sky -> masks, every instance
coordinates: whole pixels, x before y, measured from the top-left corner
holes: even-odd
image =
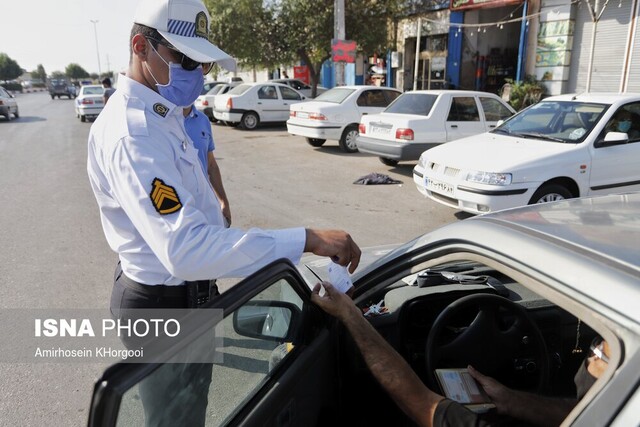
[[[121,71],[127,68],[129,57],[129,35],[136,7],[140,0],[0,0],[0,14],[2,18],[0,25],[0,53],[4,53],[17,62],[20,67],[30,72],[36,69],[39,63],[43,65],[47,74],[57,71],[64,71],[68,64],[77,63],[90,73],[97,73],[99,69],[93,20],[97,20],[96,28],[101,71]]]

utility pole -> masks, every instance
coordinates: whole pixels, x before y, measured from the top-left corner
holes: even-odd
[[[100,21],[96,20],[90,20],[91,24],[92,22],[94,26],[94,33],[96,46],[96,50],[98,63],[98,76],[100,79],[101,73],[100,57],[99,50],[97,32],[97,26],[96,24]]]
[[[334,0],[334,38],[337,40],[345,40],[346,36],[345,31],[345,11],[344,0]],[[336,81],[336,86],[342,86],[345,84],[344,67],[344,62],[334,62]]]

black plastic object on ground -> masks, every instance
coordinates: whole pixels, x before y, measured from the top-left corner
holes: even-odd
[[[371,173],[367,175],[360,178],[353,182],[353,184],[369,185],[390,184],[402,184],[402,181],[395,180],[387,175],[376,173]]]

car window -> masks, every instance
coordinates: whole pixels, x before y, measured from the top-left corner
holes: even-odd
[[[299,93],[296,92],[288,87],[279,87],[283,99],[288,100],[300,100],[302,99]]]
[[[302,322],[303,300],[286,279],[280,279],[250,300],[232,312],[225,311],[224,318],[215,329],[215,333],[205,332],[202,339],[196,339],[185,352],[206,351],[206,342],[215,343],[216,358],[212,368],[211,383],[207,385],[208,415],[206,426],[225,425],[228,420],[254,396],[259,392],[275,369],[294,348],[293,341],[279,339],[297,330]],[[117,427],[145,425],[145,415],[140,398],[140,387],[136,385],[123,394],[117,419]],[[181,401],[189,401],[188,396],[203,390],[195,384],[184,390],[170,390],[176,397],[176,408],[162,408],[164,425],[181,425],[180,416],[189,409],[182,406]],[[144,379],[140,384],[147,382],[143,387],[161,381],[161,377],[169,373],[173,375],[185,365],[177,363],[166,363]],[[211,368],[211,364],[202,363],[203,372]]]
[[[487,121],[496,121],[503,120],[509,117],[513,114],[506,106],[496,99],[485,97],[480,97],[481,104]]]
[[[627,133],[630,142],[635,142],[640,141],[640,103],[630,103],[618,109],[607,123],[601,134],[599,135],[598,140],[602,141],[608,132],[620,132]]]
[[[468,121],[478,121],[480,120],[478,108],[474,97],[453,97],[447,121],[463,122]]]
[[[384,93],[384,94],[387,99],[387,105],[389,104],[398,98],[401,94],[402,93],[391,90],[387,90],[382,92]]]
[[[439,95],[420,93],[408,93],[405,93],[400,96],[384,111],[388,113],[406,114],[410,114],[428,116],[430,113]]]
[[[264,85],[266,86],[261,86],[258,90],[258,98],[261,99],[278,99],[278,97],[275,86],[269,85]]]
[[[102,95],[104,91],[105,90],[101,87],[84,87],[82,92],[84,96],[85,95]]]
[[[355,92],[355,89],[350,89],[342,88],[336,87],[338,88],[333,88],[321,94],[315,98],[315,101],[321,101],[340,104],[346,99],[353,93]]]
[[[369,107],[387,107],[387,101],[384,95],[382,90],[366,90],[361,93],[356,102],[358,106]]]
[[[9,97],[8,93],[2,88],[0,88],[0,96],[5,97]]]
[[[219,93],[225,89],[226,88],[228,88],[228,85],[217,85],[215,86],[207,92],[207,95],[214,95]]]
[[[520,112],[492,132],[558,142],[578,143],[584,140],[597,124],[610,106],[603,104],[572,101],[542,101]]]
[[[229,92],[230,95],[240,95],[244,93],[252,87],[251,85],[246,84],[242,84],[237,86],[231,90]]]

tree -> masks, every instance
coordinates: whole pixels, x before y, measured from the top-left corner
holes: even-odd
[[[41,82],[45,82],[47,77],[46,72],[42,64],[37,65],[37,69],[31,72],[32,79],[36,80],[37,79],[43,81]]]
[[[0,80],[8,81],[9,80],[13,80],[17,78],[24,73],[24,70],[19,66],[17,62],[4,53],[0,53]]]
[[[65,73],[69,78],[74,79],[79,79],[89,77],[89,73],[83,68],[79,65],[74,63],[70,63],[65,69]]]

